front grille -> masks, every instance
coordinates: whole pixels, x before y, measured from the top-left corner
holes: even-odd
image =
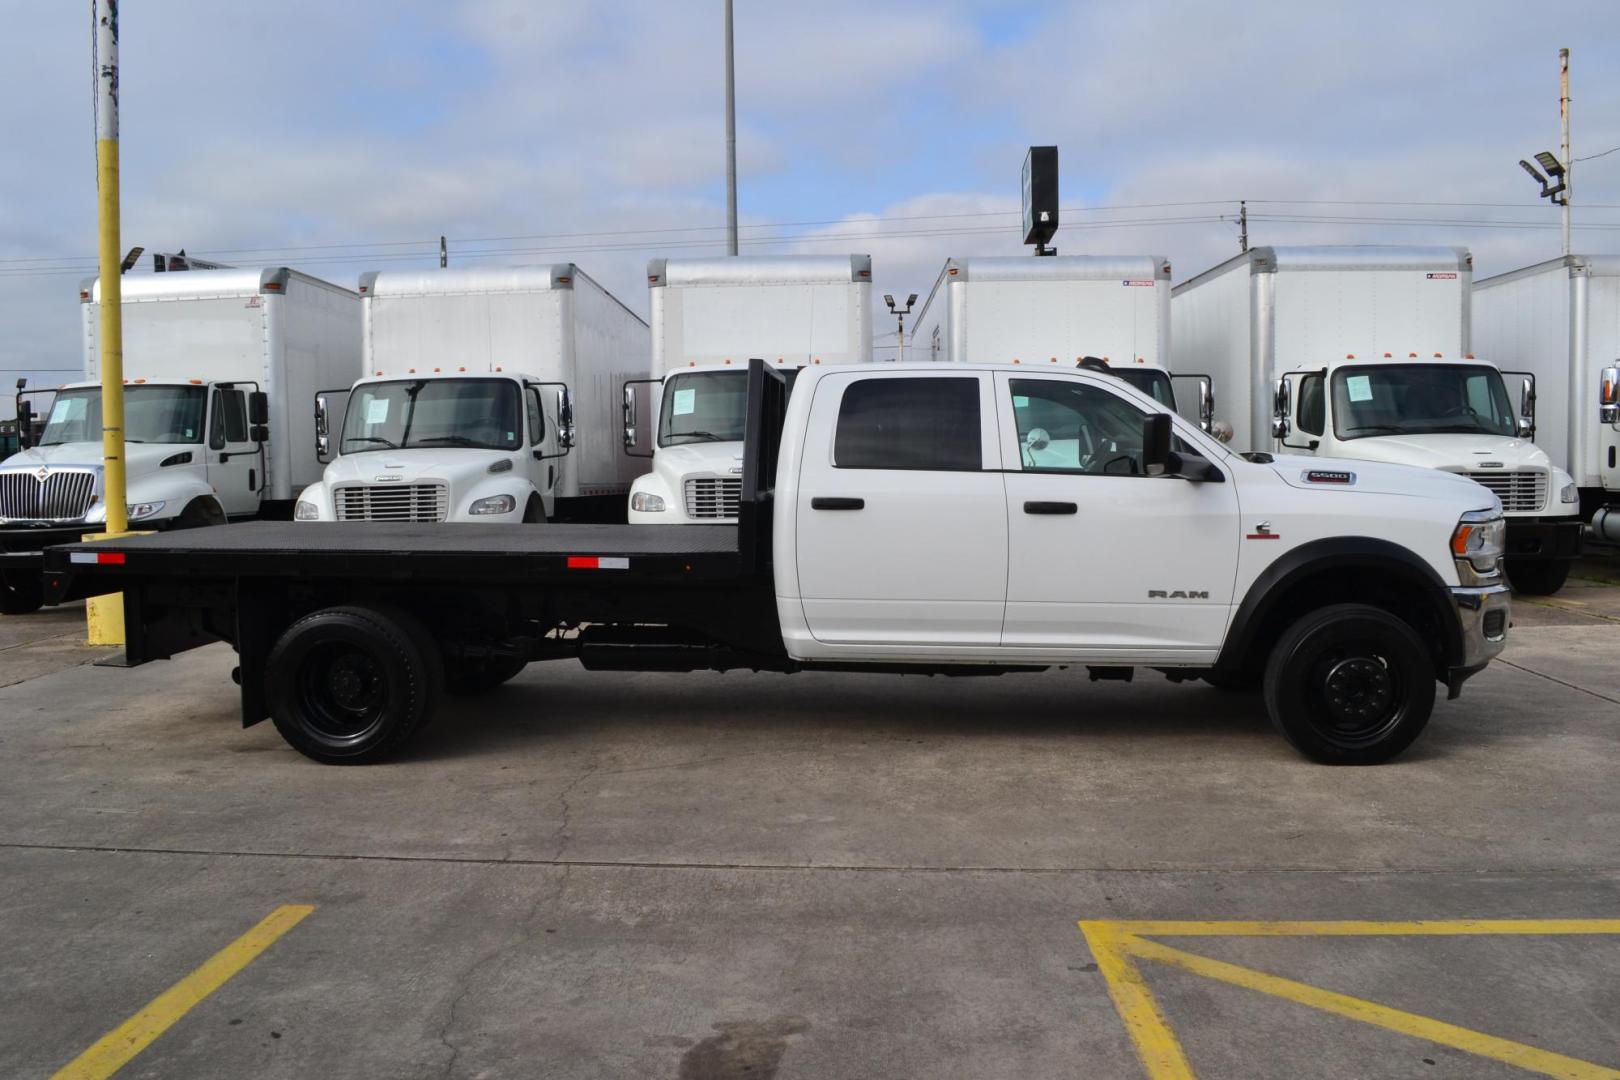
[[[411,522],[444,522],[448,513],[448,490],[444,484],[420,484],[416,485],[350,485],[337,487],[334,492],[337,520],[342,521],[353,520]]]
[[[1463,474],[1492,491],[1502,501],[1504,513],[1526,513],[1539,511],[1545,503],[1548,486],[1547,472],[1539,470],[1495,471],[1475,470]]]
[[[706,519],[736,518],[738,512],[741,490],[741,478],[706,477],[686,479],[684,487],[684,498],[687,517]]]
[[[63,521],[79,520],[87,513],[92,503],[96,476],[91,470],[63,470],[49,472],[43,480],[32,472],[0,472],[0,518]]]

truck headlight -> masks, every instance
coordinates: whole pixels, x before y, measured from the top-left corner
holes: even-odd
[[[1498,511],[1473,511],[1463,515],[1454,531],[1451,541],[1451,548],[1464,584],[1479,584],[1473,578],[1494,576],[1498,570],[1498,564],[1505,550],[1506,523]]]
[[[644,492],[637,492],[632,495],[630,506],[633,511],[651,513],[664,512],[665,504],[661,496]]]
[[[1578,502],[1578,492],[1577,485],[1573,482],[1563,486],[1560,490],[1559,501],[1566,504],[1572,504]]]
[[[516,508],[516,498],[508,493],[500,495],[482,498],[473,502],[468,509],[468,514],[481,516],[492,515],[500,515],[510,513]]]
[[[127,518],[132,521],[150,518],[161,512],[166,504],[164,500],[159,500],[128,505],[127,510]]]
[[[298,521],[315,521],[320,519],[319,507],[314,503],[300,499],[295,506],[294,519]]]

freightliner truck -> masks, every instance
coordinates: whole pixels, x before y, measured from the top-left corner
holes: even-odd
[[[320,480],[301,494],[296,515],[300,521],[535,522],[550,520],[623,520],[626,493],[637,470],[619,451],[619,404],[625,383],[647,376],[647,324],[574,264],[363,273],[360,279],[365,376],[345,394],[322,394],[315,407],[322,460],[336,453]]]
[[[634,458],[651,456],[652,471],[634,480],[627,515],[632,524],[735,523],[741,485],[743,413],[746,359],[756,356],[785,371],[814,366],[872,361],[871,260],[867,255],[824,256],[758,256],[651,260],[648,267],[653,377],[647,406],[637,401],[638,386],[628,387],[623,405],[625,451]],[[652,429],[649,448],[638,428],[642,416]]]
[[[1598,539],[1620,545],[1620,256],[1569,255],[1474,283],[1472,309],[1475,344],[1505,365],[1530,371],[1534,376],[1539,410],[1538,441],[1558,466],[1572,474],[1582,515]]]
[[[51,601],[123,590],[128,663],[142,664],[223,638],[236,648],[243,723],[271,719],[291,746],[322,763],[372,762],[401,748],[433,713],[442,687],[488,688],[532,661],[574,660],[595,671],[801,670],[976,675],[1085,664],[1094,678],[1124,679],[1153,668],[1174,679],[1260,680],[1271,721],[1305,756],[1328,763],[1380,763],[1413,742],[1429,719],[1439,685],[1452,695],[1503,648],[1511,605],[1499,566],[1504,531],[1499,499],[1480,485],[1446,472],[1303,456],[1241,455],[1105,372],[930,364],[806,367],[789,390],[786,373],[755,358],[747,365],[742,491],[737,525],[446,528],[375,522],[352,525],[272,523],[55,547],[46,554]]]
[[[1574,483],[1535,442],[1534,381],[1526,380],[1512,397],[1491,355],[1472,356],[1468,327],[1472,257],[1461,247],[1256,247],[1174,287],[1172,304],[1177,360],[1210,372],[1221,391],[1217,419],[1231,426],[1235,447],[1430,467],[1463,475],[1489,488],[1502,500],[1508,527],[1507,574],[1522,593],[1549,594],[1562,587],[1582,541]]]
[[[144,530],[182,529],[261,517],[291,518],[297,492],[320,476],[309,404],[320,388],[350,383],[360,372],[360,308],[357,293],[283,267],[131,275],[122,280],[127,501],[130,528]],[[85,381],[66,385],[55,395],[39,443],[0,465],[0,613],[22,613],[40,606],[40,552],[45,546],[104,530],[106,513],[102,460],[99,283],[92,278],[81,286]]]
[[[1207,431],[1213,414],[1212,383],[1205,375],[1171,375],[1171,264],[1163,256],[1135,256],[988,256],[947,259],[916,320],[906,358],[942,362],[1004,363],[1025,366],[1074,366],[1084,362],[1106,369],[1157,400],[1196,418]],[[1173,378],[1192,380],[1178,404]]]

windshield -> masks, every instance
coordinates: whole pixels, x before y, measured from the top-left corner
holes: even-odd
[[[1171,381],[1167,372],[1153,369],[1120,367],[1110,368],[1110,372],[1138,390],[1150,396],[1157,402],[1173,409],[1175,404]]]
[[[1331,382],[1334,430],[1340,440],[1374,436],[1448,433],[1516,436],[1516,419],[1499,372],[1492,367],[1447,364],[1389,365],[1336,371]]]
[[[366,384],[355,390],[348,405],[339,453],[348,454],[377,450],[434,447],[460,447],[513,451],[523,446],[522,412],[518,385],[506,379],[422,379]]]
[[[131,386],[124,387],[125,441],[131,443],[197,443],[202,441],[206,391],[201,386]],[[63,390],[55,398],[39,445],[46,446],[80,442],[99,442],[102,437],[100,388]]]
[[[714,441],[743,441],[747,388],[746,370],[714,372],[692,372],[673,375],[666,380],[663,392],[658,445],[665,446]]]

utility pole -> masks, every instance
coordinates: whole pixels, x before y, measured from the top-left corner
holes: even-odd
[[[447,243],[445,235],[441,235],[440,240],[440,251],[439,255],[440,259],[440,269],[447,268],[448,262]]]
[[[733,31],[733,0],[724,0],[724,37],[725,59],[727,224],[727,254],[735,257],[738,253],[738,234],[736,181],[735,87]]]
[[[1571,254],[1571,217],[1570,200],[1572,193],[1572,159],[1570,141],[1569,88],[1569,48],[1562,48],[1559,53],[1561,70],[1560,79],[1561,155],[1565,171],[1563,181],[1565,186],[1562,205],[1562,227],[1563,253],[1567,256]]]
[[[1240,200],[1240,214],[1239,218],[1240,226],[1240,251],[1246,253],[1249,249],[1249,240],[1247,223],[1246,200]]]
[[[122,326],[121,321],[121,238],[120,234],[118,0],[93,0],[96,153],[99,214],[100,358],[106,532],[113,535],[125,533],[128,529],[125,466]]]
[[[918,294],[910,294],[903,309],[897,306],[893,296],[885,293],[884,299],[890,313],[897,317],[897,343],[898,347],[897,362],[903,363],[905,359],[904,348],[904,320],[911,311],[918,298]]]

